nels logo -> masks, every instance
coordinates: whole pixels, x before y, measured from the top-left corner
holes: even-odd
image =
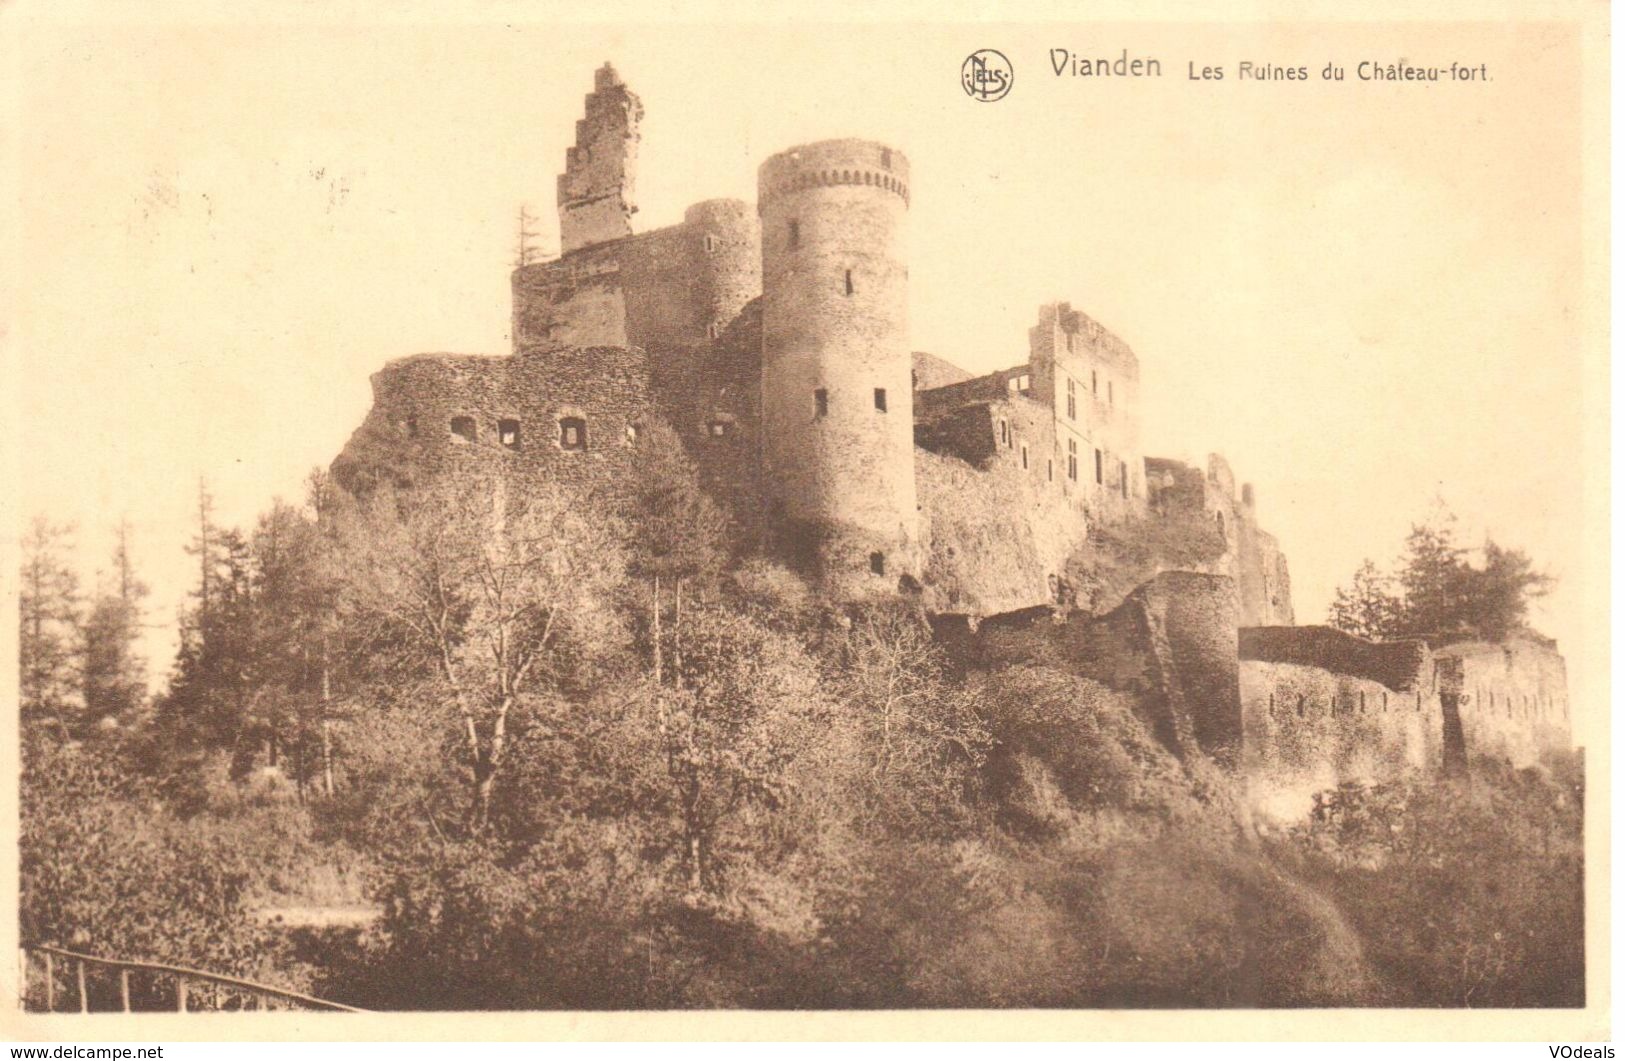
[[[980,102],[992,102],[1003,98],[1013,85],[1013,67],[1006,56],[994,49],[981,49],[971,54],[964,62],[961,69],[961,84],[967,95]]]

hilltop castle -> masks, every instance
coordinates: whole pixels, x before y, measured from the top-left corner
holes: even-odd
[[[1215,455],[1204,469],[1144,455],[1139,435],[1139,362],[1131,346],[1067,302],[1039,306],[1023,360],[979,377],[911,347],[907,317],[909,162],[899,149],[855,138],[806,144],[774,155],[759,166],[757,203],[714,199],[690,206],[679,225],[633,232],[641,102],[608,64],[598,70],[556,187],[561,255],[513,270],[511,355],[422,354],[392,361],[373,377],[374,409],[333,466],[340,483],[358,484],[388,464],[428,477],[480,465],[520,483],[548,479],[601,487],[625,478],[641,431],[658,418],[671,426],[743,541],[806,572],[836,601],[899,593],[914,597],[965,659],[1065,655],[1066,665],[1097,678],[1139,683],[1171,744],[1187,740],[1264,777],[1302,772],[1316,780],[1371,764],[1426,766],[1465,749],[1469,732],[1525,758],[1568,735],[1561,659],[1551,647],[1526,642],[1464,678],[1462,661],[1484,653],[1437,654],[1421,642],[1375,646],[1321,627],[1294,628],[1287,564],[1274,539],[1257,525],[1255,494]],[[1508,724],[1462,726],[1482,686],[1500,690]],[[1132,678],[1091,646],[1106,634],[1137,663]]]

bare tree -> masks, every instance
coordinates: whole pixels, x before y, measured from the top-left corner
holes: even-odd
[[[499,479],[483,477],[397,497],[383,490],[373,494],[350,521],[344,543],[354,617],[373,626],[372,636],[414,655],[434,672],[444,703],[456,716],[470,762],[469,830],[480,833],[489,819],[493,788],[508,753],[512,715],[525,696],[558,689],[574,665],[611,642],[616,623],[611,601],[622,567],[612,531],[557,483],[510,493]]]

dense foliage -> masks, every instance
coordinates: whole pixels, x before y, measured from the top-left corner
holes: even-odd
[[[1463,779],[1324,793],[1311,820],[1263,839],[1231,777],[1197,755],[1181,761],[1156,739],[1133,697],[1041,665],[970,674],[955,669],[907,600],[831,609],[792,572],[730,550],[728,520],[707,501],[678,445],[652,429],[647,476],[618,501],[550,489],[515,497],[488,481],[412,492],[381,485],[359,501],[314,478],[307,506],[276,505],[248,535],[217,527],[200,496],[199,582],[168,691],[150,712],[120,711],[120,725],[63,731],[70,690],[25,726],[22,894],[24,939],[251,975],[374,1008],[1434,1005],[1571,1005],[1581,991],[1580,781],[1572,765],[1515,773],[1488,763]],[[367,930],[291,932],[266,925],[265,910],[360,906],[378,911]],[[58,644],[40,638],[33,659],[44,691]],[[63,567],[45,535],[38,585]]]
[[[1479,639],[1496,641],[1528,633],[1528,604],[1548,592],[1553,579],[1536,569],[1527,554],[1486,539],[1478,564],[1469,560],[1469,551],[1457,542],[1453,517],[1442,511],[1425,522],[1413,525],[1392,574],[1385,573],[1369,559],[1363,561],[1347,586],[1340,587],[1329,611],[1328,624],[1371,640],[1413,638],[1452,640]]]

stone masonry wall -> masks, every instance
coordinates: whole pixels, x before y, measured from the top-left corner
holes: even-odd
[[[1564,659],[1552,645],[1522,638],[1501,644],[1470,642],[1447,645],[1434,650],[1440,673],[1441,699],[1458,713],[1464,756],[1489,755],[1502,757],[1520,767],[1538,762],[1543,751],[1570,746],[1570,723]]]
[[[514,352],[562,346],[704,346],[725,332],[746,304],[760,294],[759,230],[753,210],[740,200],[711,200],[688,208],[684,223],[592,246],[555,260],[521,267],[512,274]]]

